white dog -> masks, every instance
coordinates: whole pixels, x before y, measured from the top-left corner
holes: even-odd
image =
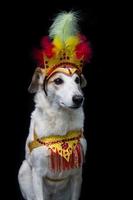
[[[47,83],[44,83],[45,78],[45,74],[42,72],[41,68],[37,68],[33,76],[29,91],[36,93],[35,98],[35,109],[31,116],[31,120],[29,134],[26,143],[26,152],[25,159],[22,164],[19,171],[18,178],[21,191],[25,200],[78,200],[80,196],[81,185],[82,181],[82,169],[83,159],[81,155],[80,165],[81,165],[77,167],[70,167],[65,170],[51,170],[50,164],[51,154],[50,148],[41,141],[39,145],[39,139],[43,138],[47,138],[52,135],[53,137],[56,136],[62,137],[66,136],[69,132],[78,130],[81,134],[82,133],[78,140],[82,150],[81,154],[86,154],[87,144],[86,140],[83,135],[84,118],[83,105],[84,97],[81,88],[86,85],[86,81],[83,75],[79,76],[76,72],[70,76],[60,72],[55,73],[48,79]],[[35,141],[39,147],[34,148]],[[29,148],[31,144],[31,149]]]

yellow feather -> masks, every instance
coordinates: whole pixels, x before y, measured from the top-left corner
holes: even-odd
[[[57,50],[58,51],[62,49],[63,47],[63,43],[60,38],[56,36],[53,41],[53,43],[55,47]]]
[[[80,41],[78,36],[72,36],[68,38],[65,42],[66,46],[71,48],[71,49],[75,48],[75,47],[79,42]]]

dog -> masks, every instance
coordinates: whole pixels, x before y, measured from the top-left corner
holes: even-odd
[[[46,82],[46,75],[41,68],[37,67],[34,73],[29,88],[29,92],[35,93],[35,108],[31,115],[31,119],[28,137],[27,138],[25,148],[25,159],[19,169],[18,178],[20,189],[25,200],[78,200],[80,197],[82,182],[82,170],[87,148],[87,142],[83,134],[84,124],[84,114],[83,107],[84,97],[82,88],[86,86],[87,82],[83,74],[78,75],[77,71],[70,75],[57,71],[51,75]],[[65,152],[58,154],[54,150],[55,147],[62,149],[57,152]],[[73,150],[70,148],[68,149],[69,143],[76,146]],[[71,150],[71,153],[65,151],[67,150]],[[68,156],[71,157],[68,163]],[[52,141],[56,139],[56,144]],[[66,152],[68,155],[64,155]]]

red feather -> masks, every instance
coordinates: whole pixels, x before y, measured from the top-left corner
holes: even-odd
[[[44,36],[41,41],[41,46],[44,54],[49,58],[53,57],[54,55],[53,48],[54,46],[50,40],[48,36]]]
[[[87,40],[86,36],[82,35],[83,34],[78,34],[79,38],[80,38],[80,42],[87,42]]]
[[[42,51],[36,48],[34,48],[32,52],[33,58],[37,63],[39,67],[43,68],[44,66],[44,62],[43,55]]]
[[[92,55],[92,50],[88,41],[87,42],[87,38],[83,35],[80,35],[79,33],[80,43],[76,46],[75,50],[77,58],[79,59],[83,57],[84,61],[89,61],[91,59]]]

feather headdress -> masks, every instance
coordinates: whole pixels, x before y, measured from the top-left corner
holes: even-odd
[[[39,51],[36,51],[35,56],[38,62],[39,67],[43,68],[43,70],[47,79],[52,75],[57,72],[61,72],[67,74],[67,75],[71,75],[76,72],[80,74],[82,73],[82,69],[84,65],[84,63],[89,61],[91,57],[92,53],[90,45],[85,36],[81,35],[79,31],[78,20],[78,16],[76,12],[61,12],[55,17],[54,21],[49,30],[49,36],[43,37],[41,41],[41,48],[43,48]]]

